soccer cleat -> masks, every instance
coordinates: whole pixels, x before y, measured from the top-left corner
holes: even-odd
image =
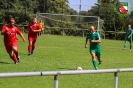
[[[18,61],[19,63],[20,61],[20,57],[19,55],[17,59]]]
[[[15,64],[18,64],[18,62],[15,62]]]
[[[98,70],[98,67],[95,67],[95,70]]]
[[[34,53],[32,50],[31,55]]]
[[[98,65],[100,66],[102,62],[103,61],[99,61],[99,64]]]
[[[31,52],[29,52],[28,55],[31,55]]]

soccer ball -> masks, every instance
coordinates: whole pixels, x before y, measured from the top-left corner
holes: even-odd
[[[76,70],[82,70],[82,67],[77,67]]]

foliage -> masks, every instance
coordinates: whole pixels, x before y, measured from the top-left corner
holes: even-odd
[[[6,23],[8,18],[11,17],[15,17],[16,21],[16,24],[28,24],[32,19],[32,18],[36,16],[36,13],[42,13],[59,14],[76,15],[80,15],[78,16],[73,16],[69,17],[60,15],[55,17],[56,16],[48,16],[49,18],[56,19],[51,21],[51,20],[46,19],[46,24],[47,24],[51,27],[57,27],[73,29],[77,30],[84,29],[88,29],[90,25],[94,25],[97,29],[97,18],[82,18],[82,16],[98,16],[101,18],[100,23],[100,30],[107,31],[113,31],[120,32],[124,32],[127,27],[128,23],[129,24],[133,25],[133,11],[126,17],[120,17],[114,10],[114,2],[119,1],[117,0],[98,0],[99,4],[98,6],[92,6],[92,8],[90,10],[86,11],[82,11],[78,13],[78,12],[73,9],[69,7],[69,3],[68,0],[1,0],[0,3],[0,12],[1,10],[0,17],[0,23]],[[114,34],[112,33],[108,33],[108,38],[114,39]],[[59,29],[56,29],[54,30],[59,31]],[[55,20],[61,20],[59,21],[55,21]],[[38,20],[39,21],[41,18]]]
[[[120,32],[124,32],[127,27],[128,24],[132,24],[132,20],[131,18],[132,14],[131,12],[130,16],[126,16],[125,18],[125,16],[121,16],[117,14],[114,10],[114,2],[116,2],[116,0],[98,0],[100,4],[100,6],[98,7],[99,6],[94,6],[90,9],[92,10],[88,10],[88,15],[98,15],[99,10],[100,11],[100,15],[99,13],[100,18],[104,21],[103,26],[104,27],[102,27],[104,31],[111,31]],[[108,36],[107,37],[111,39],[115,38],[114,37],[114,33],[108,33]],[[124,39],[124,37],[120,37],[122,38],[117,38],[120,39]],[[98,9],[99,7],[101,9]],[[119,37],[119,34],[118,35]]]
[[[2,0],[0,1],[1,5],[0,8],[2,12],[0,14],[1,17],[0,20],[1,23],[6,23],[7,19],[10,17],[15,17],[17,24],[28,21],[29,22],[35,15],[33,13],[35,8],[36,8],[34,4],[35,4],[35,0],[25,0],[27,1],[21,0]]]
[[[38,11],[41,13],[52,13],[61,14],[62,13],[67,14],[68,12],[68,6],[69,8],[68,4],[68,0],[39,0],[37,1],[38,5]]]

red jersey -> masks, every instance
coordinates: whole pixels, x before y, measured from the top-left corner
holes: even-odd
[[[37,23],[30,23],[28,29],[29,27],[29,30],[28,37],[37,38],[37,32],[33,32],[32,30],[37,30],[41,29],[41,26]]]
[[[1,31],[4,32],[6,29],[6,33],[4,35],[4,43],[7,44],[14,41],[18,40],[17,37],[16,33],[17,34],[20,34],[22,32],[19,30],[20,29],[15,26],[10,27],[7,23],[6,25],[3,26]]]

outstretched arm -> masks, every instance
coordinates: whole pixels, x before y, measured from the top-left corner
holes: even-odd
[[[19,36],[24,40],[22,41],[26,42],[26,40],[22,33],[19,34]]]

